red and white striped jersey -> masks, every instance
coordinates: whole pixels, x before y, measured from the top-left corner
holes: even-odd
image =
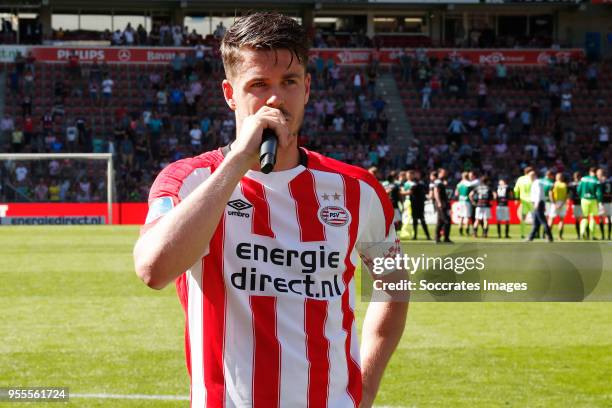
[[[292,169],[265,174],[249,170],[234,190],[211,241],[199,260],[176,280],[177,291],[186,316],[185,339],[187,365],[191,379],[191,407],[357,407],[361,399],[361,378],[359,348],[354,315],[355,293],[354,271],[360,254],[366,259],[373,257],[359,243],[388,242],[389,249],[396,247],[395,231],[392,227],[393,210],[385,191],[367,171],[303,149],[301,164]],[[171,164],[160,173],[151,189],[147,223],[152,223],[176,206],[215,171],[223,159],[223,151],[219,149]]]

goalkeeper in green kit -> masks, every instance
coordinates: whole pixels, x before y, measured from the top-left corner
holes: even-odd
[[[595,240],[594,232],[596,223],[595,218],[598,214],[598,205],[602,198],[602,192],[601,185],[596,176],[596,168],[589,168],[589,175],[582,177],[578,185],[577,190],[579,196],[581,200],[581,207],[583,217],[580,224],[580,234],[583,239],[585,236],[587,225],[592,239]]]

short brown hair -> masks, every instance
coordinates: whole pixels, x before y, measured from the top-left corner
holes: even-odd
[[[296,57],[301,65],[306,69],[308,63],[309,43],[305,30],[297,21],[290,17],[274,12],[257,12],[239,18],[226,32],[222,40],[220,48],[226,76],[234,75],[236,66],[242,62],[239,52],[240,48],[247,47],[256,50],[269,50],[276,51],[280,49],[285,49],[291,52],[292,58]]]

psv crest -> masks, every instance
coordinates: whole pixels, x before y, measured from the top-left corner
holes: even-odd
[[[328,206],[322,207],[319,211],[319,217],[322,221],[328,225],[336,227],[340,227],[345,225],[349,222],[350,218],[350,214],[343,208],[338,206]]]

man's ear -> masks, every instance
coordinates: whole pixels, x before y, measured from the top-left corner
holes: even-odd
[[[305,88],[304,105],[308,104],[310,92],[311,78],[311,74],[309,73],[308,72],[305,76],[304,84]]]
[[[227,104],[233,112],[236,110],[236,104],[233,98],[233,88],[231,84],[228,79],[224,79],[222,82],[222,88],[224,97]]]

